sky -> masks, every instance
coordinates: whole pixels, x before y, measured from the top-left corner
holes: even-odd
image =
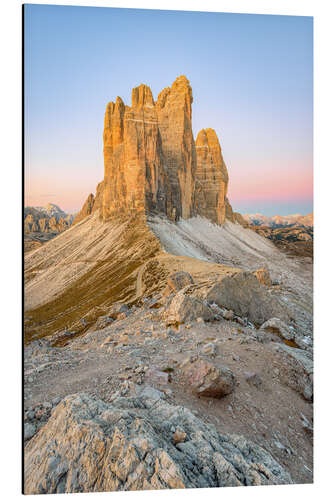
[[[229,199],[235,212],[271,215],[305,214],[313,211],[313,17],[257,15],[39,5],[25,5],[24,23],[25,31],[25,205],[45,205],[49,202],[58,204],[64,211],[73,212],[79,210],[90,192],[95,192],[96,185],[103,177],[103,137],[104,114],[107,103],[119,96],[130,106],[132,88],[142,83],[149,85],[155,98],[162,89],[172,84],[176,77],[184,74],[190,81],[193,93],[192,118],[194,139],[202,128],[214,128],[219,138],[223,155],[229,174]]]

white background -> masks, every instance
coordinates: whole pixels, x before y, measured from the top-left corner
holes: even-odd
[[[250,500],[292,498],[326,498],[331,495],[332,463],[332,387],[333,339],[332,248],[333,163],[332,159],[333,143],[332,69],[333,63],[333,9],[331,0],[262,0],[210,0],[200,1],[196,0],[68,1],[35,1],[30,3],[82,5],[210,11],[314,16],[314,53],[315,69],[314,80],[315,98],[314,102],[315,118],[314,148],[315,198],[315,443],[315,485],[216,489],[181,490],[150,492],[92,494],[80,494],[80,499],[101,497],[110,494],[112,499],[188,499],[206,497]],[[1,232],[1,320],[0,324],[1,346],[1,399],[0,494],[4,499],[19,498],[21,490],[21,251],[21,196],[22,190],[21,149],[21,7],[21,2],[16,0],[2,0],[0,4],[1,11],[0,42],[0,86],[1,190],[0,224]]]

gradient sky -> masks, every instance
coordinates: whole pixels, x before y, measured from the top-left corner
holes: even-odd
[[[229,174],[229,198],[234,209],[244,213],[262,213],[266,215],[300,213],[305,214],[313,211],[313,18],[305,17],[117,9],[111,8],[25,5],[25,205],[44,205],[50,201],[71,212],[78,210],[103,176],[103,149],[102,136],[106,103],[120,96],[130,105],[131,89],[141,83],[150,85],[155,99],[163,87],[170,86],[177,76],[185,74],[190,81],[193,91],[193,132],[195,137],[201,128],[213,127],[218,135]]]

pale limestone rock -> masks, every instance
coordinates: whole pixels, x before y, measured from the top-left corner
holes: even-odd
[[[200,130],[196,140],[196,156],[197,158],[195,172],[195,206],[197,214],[208,219],[216,224],[221,225],[225,222],[226,214],[226,197],[228,186],[228,173],[222,156],[221,149],[216,133],[212,128]]]
[[[49,420],[28,443],[24,451],[25,471],[24,493],[30,494],[123,491],[133,490],[233,486],[249,485],[288,484],[292,483],[290,476],[265,450],[240,436],[219,434],[213,425],[208,425],[196,417],[186,408],[171,405],[162,399],[140,397],[118,398],[110,405],[84,394],[65,397],[53,411]],[[172,428],[179,429],[186,435],[185,442],[174,443]]]
[[[195,145],[192,130],[192,89],[189,82],[185,76],[180,76],[175,81],[170,88],[164,89],[159,95],[157,100],[156,107],[163,159],[171,188],[171,200],[170,204],[172,208],[171,218],[177,220],[181,217],[186,219],[194,215],[194,175],[196,158]]]
[[[313,401],[313,360],[311,354],[301,349],[295,348],[282,343],[274,346],[274,348],[282,354],[286,362],[287,369],[281,365],[280,373],[279,377],[281,381],[298,392],[307,400],[311,402]]]
[[[164,317],[167,325],[187,323],[201,317],[205,321],[210,321],[214,319],[214,315],[210,308],[200,299],[187,295],[186,295],[181,291],[175,295],[166,311],[165,310]]]
[[[270,318],[275,317],[288,322],[290,315],[287,306],[282,306],[275,297],[270,294],[265,286],[261,285],[255,276],[251,272],[243,271],[230,276],[223,277],[207,292],[206,299],[210,302],[216,303],[218,306],[233,310],[238,316],[247,317],[253,324],[261,325]]]
[[[293,340],[295,336],[294,331],[293,331],[282,321],[278,318],[271,318],[263,324],[261,325],[260,330],[265,332],[265,331],[277,334],[277,335],[283,339],[288,340]]]
[[[186,219],[196,215],[202,215],[217,224],[223,224],[226,218],[236,220],[226,196],[228,184],[228,175],[217,136],[213,129],[205,129],[200,132],[195,145],[192,130],[192,89],[189,82],[185,76],[179,76],[171,86],[162,90],[155,103],[150,87],[142,84],[132,90],[132,106],[126,106],[120,97],[108,104],[105,113],[103,138],[104,146],[104,181],[99,185],[94,199],[90,196],[76,219],[76,222],[98,209],[103,220],[122,217],[127,218],[135,214],[144,218],[148,214],[159,212],[172,220]]]

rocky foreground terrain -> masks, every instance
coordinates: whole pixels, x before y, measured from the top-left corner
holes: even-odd
[[[25,435],[26,493],[94,491],[179,487],[195,487],[266,484],[304,483],[312,481],[312,386],[313,368],[311,343],[307,337],[298,337],[298,330],[277,319],[266,321],[257,329],[249,320],[213,303],[209,306],[177,287],[192,280],[180,272],[169,278],[165,296],[158,295],[135,305],[116,304],[81,336],[77,337],[71,332],[64,332],[58,337],[31,342],[25,349]]]
[[[270,241],[248,228],[243,218],[233,212],[227,198],[228,176],[217,137],[213,129],[203,129],[194,142],[191,125],[192,90],[186,78],[181,76],[154,101],[149,87],[142,85],[133,90],[131,108],[118,99],[106,107],[104,135],[105,174],[94,195],[90,195],[71,227],[25,256],[24,438],[25,494],[303,483],[312,482],[313,396],[312,258],[283,253]]]

